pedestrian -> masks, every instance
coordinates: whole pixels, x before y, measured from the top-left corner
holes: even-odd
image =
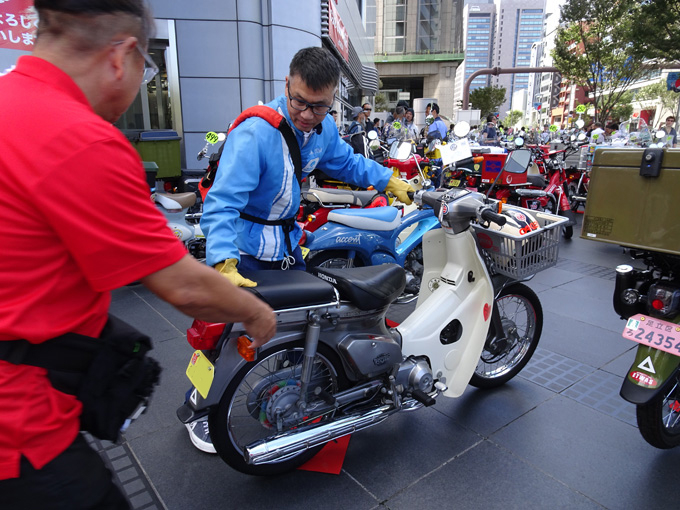
[[[406,129],[407,133],[406,135],[408,139],[416,141],[418,137],[418,131],[417,127],[414,122],[414,109],[408,108],[405,113],[404,120],[404,125]]]
[[[266,105],[281,114],[295,136],[301,161],[301,175],[297,178],[289,147],[280,131],[260,117],[248,118],[231,131],[226,141],[214,183],[207,193],[200,225],[206,237],[206,262],[238,286],[256,286],[255,282],[241,276],[240,270],[284,269],[305,270],[305,262],[298,244],[303,232],[296,221],[300,200],[300,180],[319,167],[332,178],[366,188],[370,186],[392,193],[404,204],[412,203],[407,193],[414,191],[408,184],[392,176],[391,170],[354,152],[351,146],[340,138],[327,114],[333,101],[340,76],[340,67],[335,57],[325,48],[312,47],[299,50],[291,60],[283,94]],[[191,442],[203,451],[214,453],[207,422],[204,418],[188,425]],[[363,107],[352,110],[356,119],[363,115]]]
[[[5,122],[0,123],[0,167],[6,180],[0,192],[0,210],[10,242],[0,246],[0,447],[0,506],[4,509],[126,509],[131,508],[102,460],[79,432],[84,419],[95,409],[109,408],[117,403],[108,397],[86,404],[77,398],[83,388],[70,379],[98,378],[91,385],[105,383],[100,371],[86,365],[75,371],[69,364],[126,335],[148,342],[147,337],[108,315],[112,290],[137,281],[187,315],[213,322],[242,322],[258,347],[274,335],[276,320],[272,310],[252,294],[232,285],[216,271],[192,258],[167,227],[166,220],[149,199],[149,190],[139,155],[113,123],[125,112],[144,85],[159,71],[146,51],[155,24],[143,0],[34,0],[40,21],[32,55],[20,57],[15,70],[0,80],[0,104]],[[49,369],[41,368],[45,362],[67,367]],[[66,351],[65,339],[81,348]],[[59,372],[68,370],[69,379],[55,379]],[[115,391],[120,380],[112,380],[107,388]],[[114,432],[123,424],[113,423]]]
[[[481,145],[493,146],[498,145],[498,132],[496,126],[497,118],[493,115],[487,115],[487,125],[481,133]]]
[[[373,123],[370,118],[372,111],[372,107],[370,103],[364,103],[362,106],[365,117],[365,127],[364,129],[367,133],[373,129]]]
[[[352,122],[347,133],[349,135],[357,133],[364,131],[365,127],[364,122],[366,117],[364,111],[362,107],[354,107],[351,114],[352,118]]]
[[[439,106],[436,102],[431,105],[431,114],[433,118],[433,122],[429,125],[427,137],[428,139],[437,138],[441,140],[446,140],[447,133],[447,129],[445,124],[439,115]]]
[[[670,116],[666,118],[666,124],[660,129],[665,132],[667,136],[671,136],[672,137],[670,145],[671,148],[675,147],[677,140],[677,132],[673,126],[675,122],[675,116]]]

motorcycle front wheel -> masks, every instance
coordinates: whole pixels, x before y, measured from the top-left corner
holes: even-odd
[[[360,267],[364,265],[362,260],[356,256],[354,259],[348,259],[348,252],[337,250],[329,250],[327,251],[320,251],[309,260],[306,263],[308,270],[315,267],[330,268],[340,269],[354,267]]]
[[[531,358],[538,344],[542,330],[543,320],[543,313],[539,298],[529,287],[520,283],[515,283],[503,289],[495,303],[499,311],[503,329],[501,334],[497,334],[493,322],[490,327],[486,342],[479,361],[470,382],[472,386],[484,389],[494,388],[504,384],[520,372]]]
[[[646,404],[636,406],[636,410],[638,427],[643,438],[651,445],[660,449],[669,449],[680,445],[680,377],[676,371],[674,383],[669,390],[660,393]]]
[[[300,340],[283,344],[261,351],[257,360],[246,364],[232,380],[217,406],[209,416],[210,435],[217,452],[228,465],[242,473],[264,476],[276,475],[295,469],[312,458],[324,445],[312,448],[270,463],[257,465],[248,464],[244,458],[245,447],[255,441],[268,439],[301,426],[325,421],[332,417],[328,414],[311,420],[299,411],[297,404],[300,394],[300,377],[304,355],[304,342]],[[348,386],[340,362],[331,350],[320,343],[312,368],[311,382],[307,397],[308,403],[319,399],[318,394],[331,395]]]

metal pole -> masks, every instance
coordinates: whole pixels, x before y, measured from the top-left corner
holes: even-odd
[[[467,110],[469,105],[469,90],[472,82],[478,75],[491,75],[496,76],[500,74],[536,73],[549,72],[560,72],[557,68],[550,66],[545,67],[522,67],[502,68],[498,67],[481,69],[471,74],[464,84],[461,109]]]

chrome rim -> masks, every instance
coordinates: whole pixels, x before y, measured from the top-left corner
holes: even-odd
[[[510,294],[502,297],[497,302],[507,343],[502,345],[498,344],[495,349],[491,346],[486,346],[477,365],[476,372],[479,376],[491,379],[500,377],[508,373],[522,361],[530,347],[536,330],[536,317],[532,306],[529,300],[523,296]]]

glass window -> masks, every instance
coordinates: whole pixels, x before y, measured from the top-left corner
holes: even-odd
[[[383,21],[384,46],[384,51],[388,53],[403,53],[405,49],[406,27],[406,0],[385,0],[383,7],[384,23]]]
[[[159,72],[147,85],[142,87],[131,105],[115,124],[120,129],[136,129],[140,130],[159,129],[175,129],[172,123],[171,106],[168,91],[168,80],[165,53],[167,46],[167,41],[151,40],[149,44],[148,53],[159,68]]]
[[[441,28],[440,25],[441,0],[419,0],[418,5],[418,17],[417,48],[418,51],[440,51],[439,42]]]

